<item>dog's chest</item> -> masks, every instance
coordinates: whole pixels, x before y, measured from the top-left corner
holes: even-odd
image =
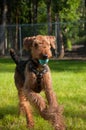
[[[30,78],[30,86],[32,90],[38,93],[40,93],[44,87],[44,82],[43,77],[39,76],[35,75],[37,74],[32,73],[31,75],[32,75]]]
[[[37,66],[32,62],[30,62],[27,67],[27,69],[28,67],[27,72],[29,72],[28,76],[29,74],[29,78],[30,88],[34,91],[39,93],[40,91],[41,93],[41,91],[44,87],[44,82],[43,78],[46,73],[48,72],[48,68],[47,65],[43,66],[39,65]]]

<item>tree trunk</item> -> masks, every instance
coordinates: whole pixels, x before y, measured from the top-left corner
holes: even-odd
[[[5,33],[6,31],[6,19],[7,9],[7,5],[6,0],[3,1],[3,5],[2,18],[2,24],[0,28],[0,35],[1,33],[0,40],[0,53],[1,55],[5,55],[5,48],[7,44],[6,42],[7,40],[6,41],[7,38]]]
[[[31,5],[31,0],[28,1],[28,5],[29,11],[28,12],[29,22],[31,25],[32,21],[32,12],[31,7],[32,3]]]
[[[59,58],[63,58],[64,54],[64,48],[62,34],[60,28],[59,18],[57,16],[57,14],[55,20],[56,18],[56,27],[55,25],[56,31],[56,36],[57,50],[57,57]]]
[[[12,48],[10,47],[14,48],[14,43],[13,45],[14,41],[13,43],[14,40],[12,34],[13,36],[13,27],[12,26],[8,26],[7,31],[7,50],[9,50],[9,47]],[[12,24],[12,6],[11,8],[12,3],[10,1],[10,4],[8,0],[7,3],[8,7],[7,18],[7,24],[10,24],[8,25]]]
[[[85,0],[85,4],[84,7],[85,5],[84,10],[85,16],[85,20],[86,21],[86,5],[86,0]],[[86,23],[85,22],[85,26],[84,30],[86,31]],[[86,44],[85,43],[85,45],[86,45]]]
[[[33,3],[32,7],[33,13],[33,23],[36,24],[37,22],[37,12],[38,4],[38,0],[32,0],[32,5]]]
[[[51,0],[47,0],[46,4],[47,6],[47,15],[48,27],[48,35],[51,35],[52,33],[52,24],[51,11]]]
[[[18,50],[18,30],[19,18],[19,11],[17,6],[16,13],[16,28],[15,41],[15,49]]]

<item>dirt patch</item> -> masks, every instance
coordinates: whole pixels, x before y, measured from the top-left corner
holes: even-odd
[[[86,46],[84,45],[73,45],[72,50],[70,51],[65,51],[65,54],[64,59],[79,59],[86,60]]]

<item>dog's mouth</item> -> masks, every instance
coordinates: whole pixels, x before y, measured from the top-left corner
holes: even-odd
[[[49,59],[47,54],[41,54],[41,56],[39,60],[39,63],[42,65],[44,65],[48,63]]]
[[[48,63],[49,59],[39,59],[39,63],[42,65],[44,65]]]

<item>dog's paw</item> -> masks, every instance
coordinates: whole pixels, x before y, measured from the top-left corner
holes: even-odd
[[[51,113],[61,113],[62,114],[64,110],[64,107],[61,105],[57,105],[59,106],[51,106],[48,108],[48,112]]]

